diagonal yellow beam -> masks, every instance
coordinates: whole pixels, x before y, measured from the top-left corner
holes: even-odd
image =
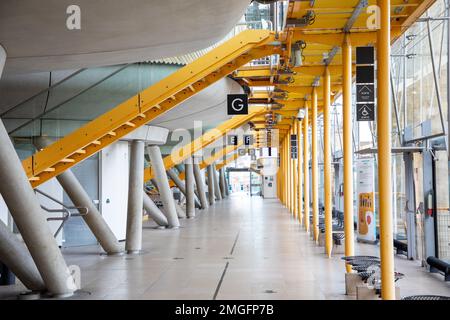
[[[225,135],[230,131],[238,128],[250,121],[254,117],[266,112],[266,107],[251,107],[248,115],[239,115],[232,118],[219,125],[215,128],[210,130],[190,143],[180,148],[172,150],[171,154],[167,156],[163,159],[164,165],[167,170],[180,163],[199,151]],[[147,181],[153,178],[153,175],[150,168],[145,168],[144,181]]]
[[[175,107],[181,103],[235,70],[253,60],[273,54],[281,49],[274,44],[275,34],[265,30],[246,30],[196,60],[149,87],[68,135],[42,150],[37,152],[22,162],[26,173],[34,187],[56,176],[128,134],[136,129]]]

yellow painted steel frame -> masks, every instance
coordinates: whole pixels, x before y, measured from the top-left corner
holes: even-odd
[[[144,90],[106,113],[30,157],[23,160],[22,164],[33,187],[37,186],[87,158],[95,153],[176,106],[190,97],[224,77],[252,60],[280,52],[280,48],[273,45],[275,38],[274,33],[264,30],[248,30],[243,32],[157,83]]]
[[[253,118],[264,113],[266,111],[265,107],[251,107],[247,115],[238,115],[222,123],[215,128],[208,131],[200,137],[183,147],[172,150],[171,154],[163,158],[163,162],[166,169],[167,170],[171,168],[177,164],[182,162],[199,151],[225,135],[230,131],[238,128],[245,124]],[[144,181],[147,181],[154,177],[151,168],[146,168],[144,174]]]
[[[293,213],[295,218],[298,218],[298,184],[297,163],[297,159],[293,159],[292,164],[293,162],[293,186],[294,208]],[[298,135],[296,122],[294,122],[293,125],[293,132],[297,137],[297,145],[295,146],[297,149],[297,157],[298,159]]]
[[[218,170],[224,167],[233,161],[239,158],[240,157],[238,153],[235,153],[225,159],[223,163],[219,163],[216,165],[216,169]]]
[[[238,148],[243,144],[243,140],[239,140],[236,146],[227,146],[214,153],[213,155],[206,159],[202,161],[199,165],[200,169],[204,169],[205,168],[209,165],[219,160],[221,160],[225,161],[225,157],[230,153],[234,151]],[[185,172],[181,172],[179,175],[179,179],[181,180],[185,180]],[[173,184],[171,184],[171,186],[176,186]],[[217,166],[216,164],[216,168],[217,170]]]
[[[303,162],[302,160],[303,154],[302,149],[303,151],[301,138],[302,134],[302,121],[297,121],[297,129],[298,137],[297,135],[298,143],[298,150],[297,171],[298,193],[297,198],[298,196],[298,218],[300,225],[303,225],[303,195],[302,174],[302,166]]]
[[[304,177],[303,181],[304,185],[304,225],[307,232],[311,229],[309,228],[310,222],[310,201],[309,196],[310,192],[309,179],[309,140],[308,136],[309,118],[309,113],[307,108],[307,104],[305,101],[305,106],[306,112],[303,121],[303,173]]]
[[[323,76],[323,93],[324,101],[323,112],[324,132],[323,130],[324,138],[324,199],[325,231],[325,250],[328,257],[331,257],[332,247],[332,202],[331,185],[332,181],[331,174],[331,145],[330,140],[331,136],[330,129],[330,74],[327,67]]]
[[[312,213],[313,217],[312,221],[313,225],[312,224],[313,231],[314,241],[317,242],[319,237],[318,220],[319,213],[318,198],[318,165],[317,142],[317,93],[317,88],[314,86],[312,96],[312,140],[312,150],[311,154],[312,168]]]
[[[354,256],[354,233],[353,200],[353,161],[352,138],[352,75],[351,71],[352,53],[352,48],[349,37],[346,37],[342,47],[343,55],[343,152],[344,174],[344,222],[345,244],[345,256]],[[346,272],[352,272],[352,269],[350,265],[346,264]]]
[[[390,74],[390,0],[377,1],[380,8],[380,29],[378,30],[377,53],[377,61],[378,65],[377,72],[377,122],[378,144],[378,165],[379,199],[381,200],[379,205],[380,223],[380,253],[381,275],[381,295],[383,300],[395,300],[394,258],[393,241],[392,195],[391,164],[391,117]]]

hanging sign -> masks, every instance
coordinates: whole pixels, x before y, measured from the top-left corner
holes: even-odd
[[[292,134],[290,137],[291,147],[290,146],[291,159],[297,159],[298,157],[297,139],[297,135],[296,134]]]
[[[244,115],[248,114],[248,95],[246,94],[229,94],[227,97],[227,107],[228,115]]]
[[[375,83],[374,74],[374,47],[357,47],[356,50],[356,106],[357,121],[375,121],[375,88],[374,81]]]
[[[244,145],[247,146],[253,145],[253,135],[244,135]]]
[[[227,144],[231,146],[237,146],[238,142],[238,136],[236,135],[228,135],[227,138]]]

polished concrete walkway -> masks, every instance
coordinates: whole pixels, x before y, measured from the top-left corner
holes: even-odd
[[[144,252],[140,255],[110,257],[99,255],[99,247],[82,247],[63,250],[67,263],[81,266],[83,290],[74,297],[80,299],[355,299],[344,295],[344,265],[340,255],[335,255],[330,259],[326,258],[321,247],[314,245],[307,235],[277,200],[264,200],[258,197],[249,197],[244,194],[234,194],[227,199],[217,203],[206,212],[198,211],[196,218],[191,220],[182,220],[182,228],[175,230],[161,230],[147,224],[142,235]],[[402,296],[418,294],[435,294],[450,295],[450,284],[445,284],[442,276],[427,273],[416,263],[397,256],[396,269],[407,276],[399,282]],[[357,244],[357,254],[378,254],[378,246]],[[0,296],[6,298],[18,290],[17,286],[7,289],[0,287]]]

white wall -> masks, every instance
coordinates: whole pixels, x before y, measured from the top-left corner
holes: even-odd
[[[128,142],[124,141],[119,141],[114,144],[102,150],[100,154],[100,173],[99,177],[100,181],[100,210],[102,215],[114,233],[118,240],[124,240],[126,235],[126,224],[127,212],[128,190],[129,164],[129,151]]]

